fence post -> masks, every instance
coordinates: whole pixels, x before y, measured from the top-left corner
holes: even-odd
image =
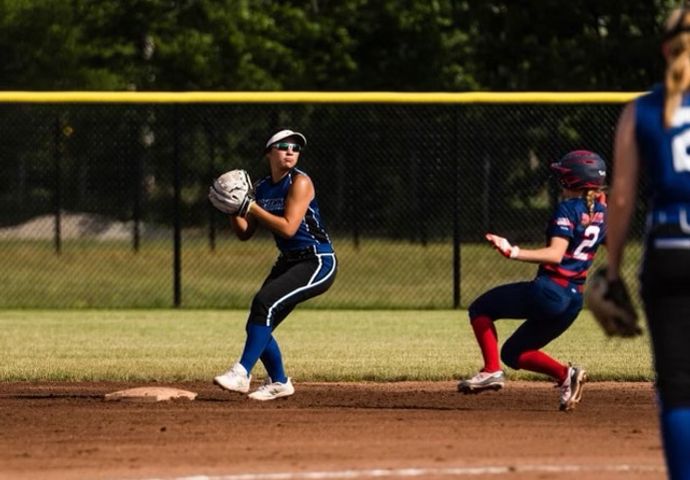
[[[54,142],[53,149],[54,171],[55,182],[54,185],[54,241],[55,251],[57,255],[61,255],[61,221],[62,199],[61,163],[62,141],[62,133],[60,115],[58,114],[55,119],[54,128]]]
[[[141,225],[141,211],[143,180],[143,157],[145,153],[145,146],[139,142],[134,142],[136,154],[134,159],[135,165],[133,205],[133,232],[132,230],[133,252],[138,253],[140,249]]]
[[[460,245],[461,241],[459,220],[460,210],[460,187],[461,183],[460,160],[459,156],[457,152],[460,152],[461,143],[459,107],[455,107],[455,142],[454,169],[453,196],[454,196],[453,209],[453,253],[452,257],[453,267],[453,308],[459,308],[461,300],[461,254]]]
[[[209,122],[204,122],[204,129],[206,134],[207,144],[209,152],[208,175],[208,180],[212,181],[216,174],[214,170],[215,154],[215,139],[212,128]],[[210,250],[214,252],[216,248],[216,217],[214,208],[207,200],[207,211],[209,215],[209,223],[208,238]]]
[[[491,158],[485,154],[483,162],[483,173],[482,180],[483,184],[482,193],[482,216],[483,230],[486,232],[493,231],[490,206],[491,192]]]
[[[360,187],[359,183],[360,171],[357,156],[355,156],[352,167],[352,174],[349,176],[351,189],[351,199],[348,210],[349,214],[349,218],[352,228],[352,234],[354,249],[359,251],[360,243],[360,236],[359,211],[358,206],[356,203],[360,197]]]
[[[173,208],[173,228],[174,232],[173,253],[173,304],[175,308],[180,307],[181,303],[181,204],[181,192],[180,137],[180,130],[179,107],[176,105],[173,109],[174,134],[173,163],[173,185],[174,189]]]

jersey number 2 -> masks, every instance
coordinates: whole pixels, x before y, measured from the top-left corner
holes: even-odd
[[[600,231],[600,227],[595,225],[589,225],[585,230],[584,235],[585,239],[580,243],[573,253],[573,257],[579,260],[588,261],[589,257],[588,253],[583,252],[584,249],[595,245],[599,237]]]

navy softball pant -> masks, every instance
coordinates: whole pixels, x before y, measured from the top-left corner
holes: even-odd
[[[287,259],[280,257],[261,287],[253,299],[248,322],[265,326],[269,326],[275,329],[289,314],[297,304],[321,294],[328,290],[335,280],[337,269],[336,255],[332,253],[322,253],[295,260]]]
[[[481,316],[487,316],[493,320],[504,319],[525,319],[524,323],[505,341],[501,350],[501,360],[512,369],[519,369],[518,358],[525,351],[539,350],[566,331],[578,316],[583,304],[582,294],[576,288],[560,286],[543,275],[529,282],[518,282],[497,287],[488,291],[475,300],[469,307],[469,314],[471,319]]]
[[[656,249],[652,238],[647,245],[641,276],[641,290],[649,332],[651,337],[656,375],[656,385],[664,407],[690,407],[690,348],[688,341],[690,334],[690,249]]]

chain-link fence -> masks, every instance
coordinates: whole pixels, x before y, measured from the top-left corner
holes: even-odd
[[[504,282],[532,278],[536,266],[502,259],[483,240],[484,232],[493,231],[523,246],[543,244],[546,224],[559,192],[547,166],[569,150],[582,148],[597,151],[610,161],[613,134],[621,103],[433,103],[375,102],[153,103],[5,103],[0,116],[2,133],[0,172],[0,307],[39,308],[72,307],[124,307],[246,308],[277,254],[269,234],[262,232],[249,242],[235,240],[226,218],[212,208],[205,197],[212,178],[229,169],[246,168],[254,180],[269,172],[261,147],[274,130],[285,127],[303,132],[309,141],[298,165],[312,176],[325,223],[333,239],[340,265],[339,276],[331,291],[305,305],[324,308],[439,308],[464,307],[486,289]],[[642,207],[635,220],[624,274],[635,287],[642,229]],[[597,263],[606,259],[602,250]]]

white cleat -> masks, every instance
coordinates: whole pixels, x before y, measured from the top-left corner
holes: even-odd
[[[266,383],[248,396],[254,400],[265,401],[272,400],[283,397],[286,397],[294,394],[295,390],[290,378],[289,377],[285,383],[277,382],[272,382],[270,378],[267,378]]]
[[[481,371],[472,378],[461,381],[458,386],[458,391],[465,394],[473,394],[488,390],[492,390],[496,391],[502,389],[505,383],[505,375],[503,371],[500,370],[495,372],[487,372]]]
[[[239,363],[235,363],[228,371],[218,376],[214,377],[213,383],[226,390],[239,392],[242,393],[248,393],[250,386],[251,377],[243,366]]]
[[[560,411],[572,411],[580,401],[582,397],[583,385],[587,380],[587,375],[585,370],[581,367],[571,366],[568,371],[568,375],[564,383],[560,387]]]

